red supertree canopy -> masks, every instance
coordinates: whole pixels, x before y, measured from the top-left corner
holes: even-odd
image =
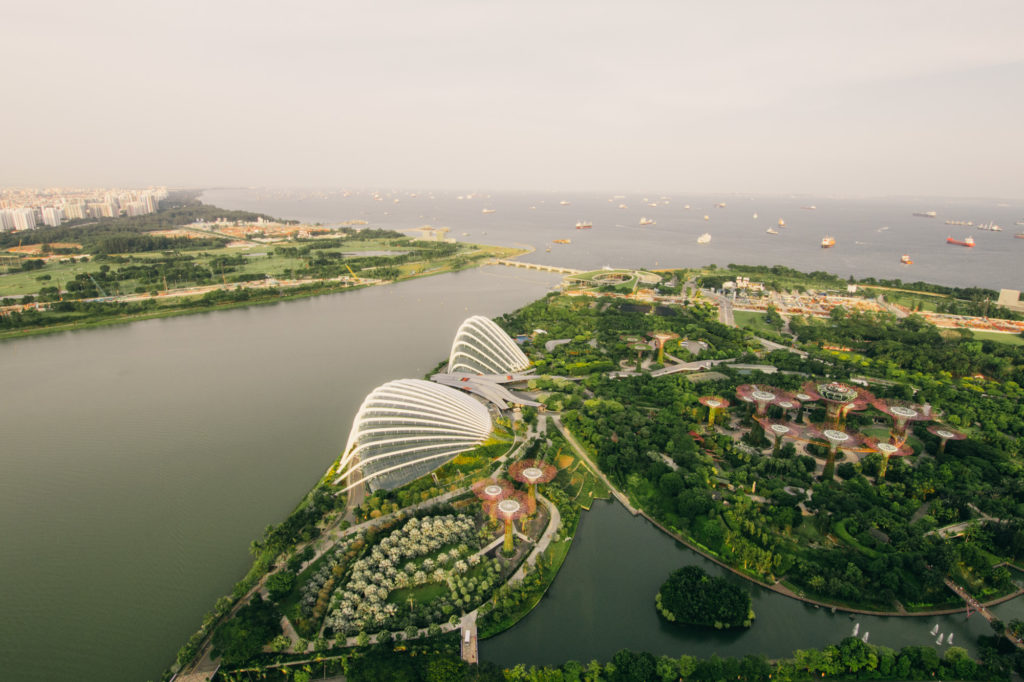
[[[507,522],[513,521],[529,513],[527,509],[526,497],[522,492],[513,490],[503,499],[497,501],[495,510],[498,517]]]
[[[701,404],[712,409],[723,409],[729,407],[730,404],[728,400],[719,396],[703,396],[698,399]]]
[[[760,415],[770,405],[778,405],[787,410],[799,406],[799,401],[790,393],[781,389],[765,385],[745,384],[736,387],[737,397],[746,402],[753,402],[757,404],[757,410]]]
[[[888,457],[901,457],[908,456],[913,454],[913,449],[905,442],[897,445],[888,441],[872,437],[868,437],[864,441],[865,446]]]
[[[486,478],[475,482],[471,486],[474,494],[480,499],[484,501],[491,501],[503,499],[514,489],[509,482],[503,480],[490,478]]]
[[[927,430],[932,434],[937,436],[944,441],[951,440],[962,440],[967,438],[967,435],[959,431],[953,429],[943,424],[936,423],[927,427]]]
[[[810,440],[817,441],[830,447],[836,447],[844,449],[855,449],[861,446],[865,440],[865,436],[857,432],[851,432],[811,425],[805,427],[805,436]]]
[[[557,474],[557,469],[553,466],[540,460],[530,459],[524,459],[513,463],[509,467],[509,475],[514,479],[523,483],[531,485],[550,482]]]
[[[802,394],[810,397],[811,400],[821,400],[827,403],[844,406],[844,411],[861,411],[876,400],[875,396],[870,392],[860,387],[838,382],[827,382],[817,383],[813,381],[807,381],[802,388]]]

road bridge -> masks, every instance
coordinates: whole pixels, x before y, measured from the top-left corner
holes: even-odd
[[[579,274],[586,271],[576,269],[557,266],[531,263],[513,260],[501,259],[495,259],[494,264],[502,265],[512,267],[522,268],[571,275]]]

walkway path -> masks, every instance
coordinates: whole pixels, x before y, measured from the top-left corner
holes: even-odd
[[[637,515],[641,512],[631,505],[628,498],[615,487],[600,469],[592,461],[586,451],[569,431],[564,426],[561,420],[561,416],[557,414],[551,414],[551,419],[557,428],[577,454],[585,463],[592,472],[600,478],[620,503],[633,515]]]
[[[990,623],[999,620],[988,609],[985,605],[980,603],[968,593],[964,588],[957,584],[948,577],[944,579],[946,586],[964,600],[967,606],[968,618],[972,610],[979,613]],[[1024,643],[1018,640],[1011,635],[1009,630],[1004,628],[1004,635],[1019,648],[1024,649]],[[1024,594],[1024,590],[1018,590],[1013,596]]]
[[[538,558],[547,548],[555,535],[561,527],[561,520],[560,513],[555,505],[546,498],[539,494],[537,496],[547,508],[549,513],[549,522],[541,537],[532,551],[513,576],[509,579],[508,583],[521,582],[525,576],[527,566],[534,566]]]

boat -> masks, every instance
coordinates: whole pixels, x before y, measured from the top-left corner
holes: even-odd
[[[851,636],[856,637],[859,633],[859,629],[860,625],[858,621],[854,626]]]
[[[829,248],[833,247],[836,243],[836,241],[833,237],[829,236],[824,236],[821,241],[821,248]]]
[[[881,232],[889,230],[889,226],[883,226],[876,231]]]
[[[551,252],[551,248],[550,246],[546,248],[546,252],[550,253]]]
[[[496,209],[485,208],[481,210],[483,214],[491,214],[496,212]]]
[[[959,226],[973,226],[973,221],[953,220],[946,220],[945,223],[946,225]]]
[[[623,203],[620,203],[618,206],[619,209],[626,209],[627,207],[627,205]]]
[[[704,220],[707,221],[709,220],[709,215],[704,214]]]
[[[561,202],[560,200],[560,205],[565,206],[571,205],[569,204],[571,203],[567,200],[562,200]]]
[[[864,643],[868,643],[869,635],[870,633],[866,631],[862,637],[863,638],[861,638]]]
[[[955,240],[950,236],[946,239],[947,244],[951,244],[963,246],[968,247],[975,247],[975,242],[972,237],[968,236],[962,241]]]
[[[779,218],[778,221],[778,226],[781,227],[785,227],[785,221],[781,218]]]
[[[1024,219],[1020,220],[1019,220],[1014,223],[1018,226],[1024,226]]]
[[[1020,232],[1016,234],[1015,233],[1015,238],[1019,238],[1024,239],[1024,232]]]
[[[998,225],[993,222],[985,223],[977,225],[978,229],[990,231],[1002,231],[1002,227]]]
[[[758,218],[758,214],[755,212],[752,217],[754,218],[752,219],[756,219]]]
[[[771,227],[767,227],[766,232],[769,234],[775,235],[779,234],[779,231]]]
[[[938,637],[935,643],[937,645],[942,645],[944,637],[943,633],[939,633]]]
[[[930,633],[931,636],[936,636],[938,633],[940,627],[938,623],[937,622],[931,630]]]
[[[913,264],[913,262],[908,254],[903,254],[900,259],[900,263],[902,264],[909,265]]]
[[[814,205],[808,205],[806,206],[801,206],[800,208],[804,210],[816,210],[816,206]]]
[[[651,225],[655,225],[655,220],[651,219],[644,217],[643,216],[640,220],[639,224],[642,226]]]
[[[689,210],[691,208],[689,204],[685,204],[684,207],[685,210]],[[1017,223],[1020,224],[1024,224],[1024,221],[1020,222],[1022,223]]]
[[[922,212],[915,212],[911,215],[918,217],[923,217],[934,218],[938,215],[935,211],[926,211]]]
[[[699,244],[705,244],[711,241],[711,234],[706,232],[698,237],[697,242]]]
[[[724,208],[726,207],[726,203],[722,202],[718,203],[716,203],[715,206],[717,208]]]
[[[591,229],[593,224],[589,221],[578,221],[576,224],[576,230],[587,229]]]
[[[568,239],[555,239],[552,243],[559,244],[570,244],[572,240]]]
[[[946,642],[947,645],[952,645],[953,641],[953,634],[952,632],[948,634]]]

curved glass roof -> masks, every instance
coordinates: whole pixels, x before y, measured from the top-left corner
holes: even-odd
[[[447,371],[451,373],[459,371],[480,374],[507,374],[525,370],[531,363],[512,338],[490,319],[482,316],[474,316],[465,320],[458,330],[452,345]]]
[[[431,382],[417,379],[398,379],[378,387],[365,398],[355,418],[339,468],[336,484],[346,481],[346,490],[364,480],[374,490],[396,488],[432,471],[461,453],[477,446],[491,434],[492,425],[488,409],[475,399],[457,390]]]

